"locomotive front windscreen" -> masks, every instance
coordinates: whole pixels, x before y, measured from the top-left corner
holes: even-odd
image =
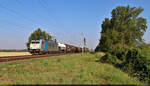
[[[41,42],[39,42],[31,42],[31,44],[37,44]]]

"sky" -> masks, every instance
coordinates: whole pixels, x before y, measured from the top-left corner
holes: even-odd
[[[148,27],[146,32],[144,36],[143,35],[144,40],[148,43],[150,42],[150,10],[149,12],[150,6],[150,0],[0,0],[0,49],[26,49],[26,43],[30,34],[38,28],[40,28],[45,31],[47,32],[55,38],[56,38],[58,42],[71,44],[74,45],[78,46],[82,46],[82,43],[83,35],[86,39],[87,47],[91,49],[94,49],[97,45],[99,43],[101,28],[102,21],[106,18],[111,18],[111,11],[117,7],[118,6],[125,6],[130,5],[131,7],[135,6],[136,7],[140,7],[144,8],[144,11],[139,15],[147,19],[147,25]]]

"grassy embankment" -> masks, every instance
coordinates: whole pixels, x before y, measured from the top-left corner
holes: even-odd
[[[0,84],[137,84],[141,83],[136,78],[130,77],[125,73],[109,64],[105,64],[97,62],[95,61],[99,59],[101,54],[79,54],[77,55],[69,55],[60,57],[36,59],[28,60],[13,62],[0,63]]]
[[[32,55],[28,52],[0,52],[0,57],[7,56],[14,56],[27,55]]]

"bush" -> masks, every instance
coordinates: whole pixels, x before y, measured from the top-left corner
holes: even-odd
[[[149,79],[150,67],[149,68],[150,64],[150,61],[146,58],[148,57],[144,57],[144,54],[143,56],[140,49],[131,49],[133,50],[129,50],[127,53],[125,62],[122,64],[124,64],[124,68],[123,69],[130,73],[132,76],[135,76],[139,78],[139,80],[144,81],[148,80]]]
[[[123,61],[124,59],[125,61],[126,55],[127,52],[126,51],[122,49],[118,49],[115,53],[115,55],[118,59]]]
[[[112,53],[107,52],[100,60],[101,62],[106,63],[114,64],[115,65],[120,64],[120,60],[114,55],[110,54]]]
[[[149,60],[148,55],[144,55],[147,54],[140,49],[136,48],[134,49],[133,49],[126,51],[120,49],[116,51],[112,52],[108,52],[99,60],[104,63],[109,63],[114,65],[115,66],[120,68],[121,69],[122,69],[130,74],[132,75],[130,76],[136,77],[140,78],[138,79],[142,81],[146,81],[150,82],[150,78],[148,77],[150,77],[149,72],[150,74],[150,58]]]

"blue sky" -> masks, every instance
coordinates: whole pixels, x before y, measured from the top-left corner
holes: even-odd
[[[22,49],[26,48],[25,44],[30,34],[39,27],[40,28],[46,31],[56,38],[58,42],[67,43],[79,46],[81,46],[82,34],[83,33],[86,38],[87,42],[87,46],[94,49],[99,42],[101,29],[101,25],[104,18],[111,18],[111,13],[112,9],[116,8],[116,6],[127,6],[127,5],[139,7],[140,6],[145,9],[144,10],[140,16],[141,16],[147,19],[147,25],[148,27],[146,32],[143,38],[147,41],[145,42],[150,42],[149,33],[150,35],[150,10],[149,12],[150,6],[150,0],[0,0],[0,49]]]

